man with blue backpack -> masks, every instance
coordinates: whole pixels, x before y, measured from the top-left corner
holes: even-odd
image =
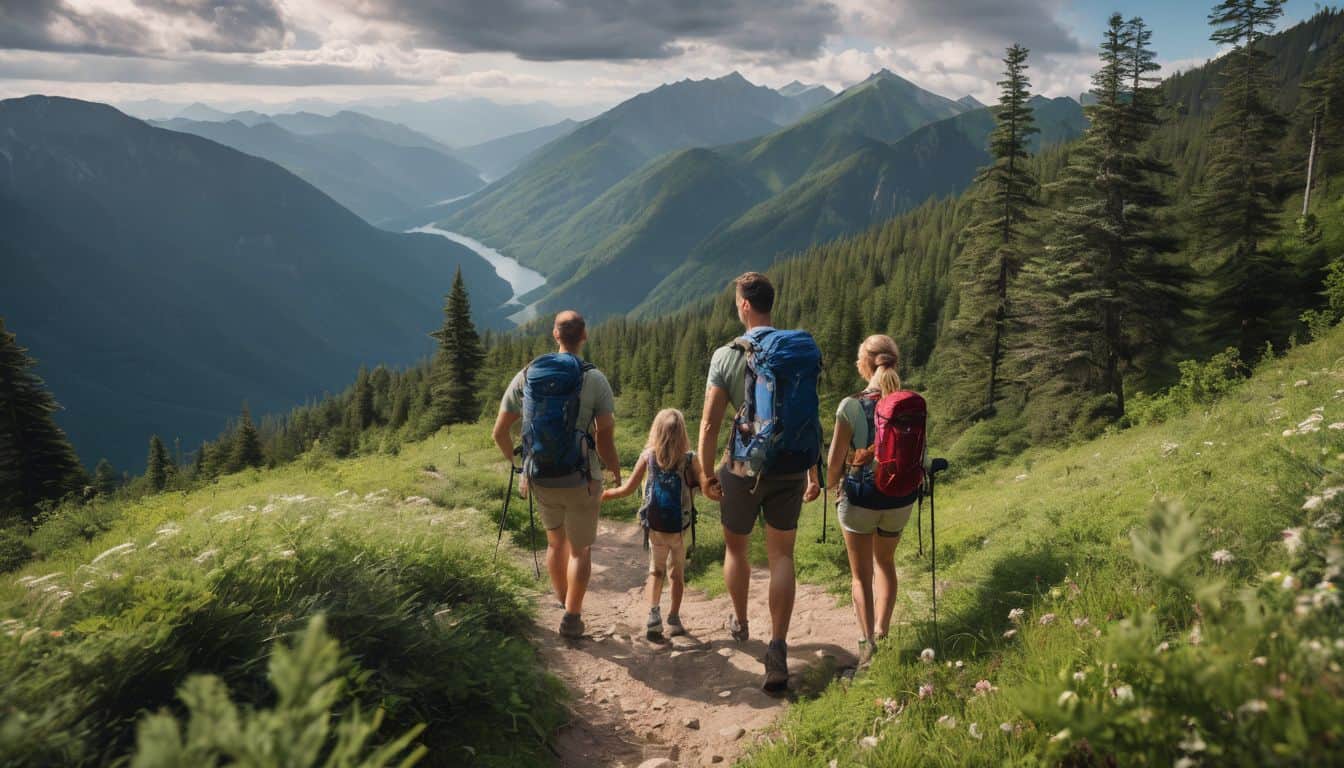
[[[620,464],[614,441],[614,396],[606,376],[579,356],[587,337],[585,320],[575,311],[564,311],[556,316],[552,334],[559,352],[539,356],[513,378],[502,399],[492,437],[511,465],[516,454],[521,456],[522,493],[531,494],[547,532],[547,568],[556,596],[566,609],[558,631],[567,640],[577,640],[583,636],[582,605],[591,575],[591,546],[595,540],[602,493],[602,474],[604,467],[613,474],[616,484],[620,483]],[[521,446],[515,450],[511,436],[512,426],[521,420]]]
[[[737,409],[723,463],[716,472],[704,471],[701,488],[708,498],[719,501],[725,541],[724,578],[734,609],[725,626],[738,643],[748,640],[747,600],[750,577],[749,542],[757,517],[763,517],[770,574],[769,601],[771,635],[764,660],[766,692],[778,693],[788,689],[787,635],[795,597],[794,545],[802,504],[820,495],[817,473],[822,442],[817,384],[821,369],[821,354],[811,335],[804,331],[776,330],[770,321],[775,289],[764,275],[750,271],[734,280],[736,310],[746,335],[716,350],[710,364],[699,438],[699,456],[716,457],[718,434],[729,404]]]

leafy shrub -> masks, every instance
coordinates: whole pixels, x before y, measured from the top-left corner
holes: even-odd
[[[376,748],[370,744],[384,718],[381,710],[365,717],[356,705],[333,725],[333,709],[340,703],[345,684],[339,644],[327,635],[323,618],[316,615],[291,648],[277,642],[270,659],[268,678],[276,693],[274,708],[262,710],[241,709],[230,700],[226,684],[216,676],[190,676],[178,692],[189,713],[185,733],[173,714],[163,713],[144,718],[138,728],[136,753],[131,763],[133,768],[173,768],[186,765],[213,765],[222,760],[263,768],[306,768],[317,766],[372,768],[387,765],[401,757],[399,765],[410,766],[425,754],[425,747],[410,747],[424,726],[417,726],[393,741]]]
[[[1245,380],[1248,370],[1235,347],[1229,347],[1205,361],[1182,361],[1178,366],[1181,380],[1162,394],[1150,397],[1137,392],[1128,403],[1126,418],[1132,424],[1139,424],[1161,422],[1187,412],[1193,407],[1210,405]]]
[[[92,540],[97,536],[110,530],[122,515],[115,504],[100,500],[86,503],[67,501],[40,514],[29,542],[36,555],[45,558],[61,550]]]
[[[23,526],[2,526],[0,530],[0,573],[12,571],[27,563],[34,556],[34,551],[29,543],[27,531]]]

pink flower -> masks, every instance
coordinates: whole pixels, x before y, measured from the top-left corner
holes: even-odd
[[[918,690],[918,696],[922,699],[931,696],[934,692],[934,686],[931,684],[925,683],[927,684],[921,684]]]
[[[975,684],[974,689],[976,695],[986,695],[997,689],[986,679],[982,679]]]
[[[1227,565],[1235,561],[1235,557],[1228,549],[1219,549],[1212,553],[1211,558],[1216,565]]]
[[[1048,613],[1040,617],[1039,624],[1044,625],[1049,625],[1053,623],[1056,619],[1056,615],[1053,613]]]

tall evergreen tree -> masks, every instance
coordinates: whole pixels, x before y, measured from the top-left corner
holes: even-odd
[[[443,326],[431,334],[439,342],[439,349],[434,362],[431,387],[432,407],[430,428],[475,420],[479,414],[478,396],[476,383],[478,371],[485,357],[480,338],[471,318],[469,297],[459,268],[456,274],[451,291],[446,300]]]
[[[166,487],[171,471],[170,467],[172,462],[164,443],[158,435],[154,434],[150,439],[146,465],[146,480],[151,490],[156,491],[161,491]]]
[[[374,402],[374,394],[369,371],[362,365],[357,375],[350,408],[350,421],[353,428],[359,431],[366,429],[373,424],[375,419]]]
[[[210,475],[211,468],[210,463],[210,449],[208,443],[203,442],[198,449],[194,457],[192,473],[194,479],[198,482],[207,479]]]
[[[1093,104],[1086,109],[1090,125],[1082,141],[1074,148],[1059,181],[1048,187],[1065,205],[1053,214],[1049,248],[1029,265],[1030,309],[1022,319],[1032,329],[1019,353],[1025,358],[1036,386],[1053,398],[1090,394],[1101,399],[1092,403],[1090,417],[1122,416],[1125,407],[1124,376],[1140,351],[1164,348],[1180,310],[1178,276],[1158,265],[1157,255],[1174,249],[1176,243],[1162,232],[1153,211],[1166,203],[1153,178],[1171,170],[1151,157],[1143,144],[1159,122],[1152,73],[1158,69],[1149,45],[1151,34],[1140,18],[1126,21],[1119,14],[1112,14],[1099,51],[1102,67],[1093,77]],[[1056,404],[1051,411],[1071,423],[1074,417]]]
[[[0,513],[16,512],[31,520],[38,503],[59,498],[82,487],[85,475],[69,439],[56,424],[53,415],[59,407],[41,379],[31,370],[36,363],[17,342],[14,334],[7,331],[0,317]]]
[[[1209,165],[1196,211],[1207,248],[1224,259],[1214,275],[1217,299],[1212,303],[1214,329],[1238,327],[1237,342],[1243,357],[1249,359],[1266,338],[1265,320],[1283,303],[1281,266],[1261,250],[1261,243],[1276,230],[1277,149],[1284,134],[1285,121],[1275,108],[1270,86],[1269,67],[1272,56],[1258,43],[1274,29],[1275,20],[1281,16],[1284,0],[1220,0],[1209,15],[1212,42],[1234,47],[1226,56],[1213,123]]]
[[[116,492],[119,482],[119,478],[108,459],[102,458],[96,465],[94,474],[93,483],[94,490],[99,496],[108,497]]]
[[[958,313],[951,325],[947,372],[954,377],[963,402],[983,404],[960,418],[971,418],[992,415],[1004,392],[1003,367],[1013,309],[1013,285],[1028,255],[1026,225],[1033,220],[1032,211],[1038,207],[1038,183],[1029,166],[1029,141],[1037,130],[1029,101],[1028,48],[1015,44],[1006,51],[1004,79],[999,82],[1001,93],[989,146],[995,162],[980,171],[974,186],[975,204],[974,215],[956,271],[960,289]],[[978,396],[968,390],[982,387]]]
[[[253,422],[247,404],[243,403],[240,418],[234,442],[231,460],[231,469],[235,471],[262,466],[265,462],[265,456],[260,436]]]

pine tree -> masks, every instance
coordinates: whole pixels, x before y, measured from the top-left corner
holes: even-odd
[[[365,367],[361,366],[358,373],[351,402],[350,419],[351,426],[358,431],[363,431],[373,424],[375,419],[374,404],[374,395],[369,372]]]
[[[479,336],[472,321],[469,298],[459,268],[445,304],[443,327],[431,334],[440,344],[433,366],[431,392],[432,397],[431,428],[436,429],[443,425],[475,420],[479,414],[478,396],[476,384],[477,374],[485,356]]]
[[[166,487],[170,473],[171,460],[162,439],[155,433],[150,439],[146,465],[145,477],[150,489],[156,492],[161,491]]]
[[[103,457],[96,465],[94,474],[93,485],[95,492],[100,496],[107,497],[113,495],[117,489],[119,481],[117,474],[108,460]]]
[[[1153,211],[1166,203],[1153,178],[1171,170],[1151,157],[1144,143],[1159,121],[1151,73],[1159,69],[1148,46],[1151,34],[1140,18],[1124,21],[1119,14],[1112,14],[1100,49],[1101,69],[1093,76],[1093,104],[1085,109],[1090,123],[1082,141],[1074,148],[1060,180],[1048,188],[1062,198],[1065,206],[1053,214],[1050,247],[1028,267],[1031,298],[1023,320],[1032,329],[1018,353],[1025,361],[1037,386],[1054,398],[1091,394],[1101,399],[1091,405],[1090,417],[1118,417],[1125,412],[1124,376],[1141,350],[1165,348],[1179,311],[1179,274],[1160,267],[1156,255],[1173,250],[1176,244],[1161,231]],[[1057,405],[1050,408],[1057,415],[1064,410]]]
[[[999,106],[995,114],[996,126],[989,140],[994,162],[979,173],[974,184],[975,205],[974,217],[956,270],[960,289],[958,314],[951,325],[946,366],[954,379],[962,402],[984,404],[960,418],[971,418],[992,415],[1004,392],[1002,372],[1012,312],[1012,288],[1027,256],[1025,225],[1032,221],[1032,211],[1038,207],[1037,181],[1028,164],[1030,136],[1038,132],[1029,102],[1028,49],[1016,44],[1007,50]],[[982,386],[978,397],[969,390]]]
[[[198,482],[208,478],[211,472],[210,455],[211,455],[208,443],[202,442],[196,453],[194,458],[192,472],[193,478]]]
[[[0,513],[14,511],[30,519],[38,503],[59,498],[82,487],[85,473],[67,436],[56,424],[53,415],[60,408],[41,379],[31,370],[36,363],[17,342],[14,334],[7,331],[0,317]]]
[[[262,466],[265,462],[265,456],[259,434],[251,418],[249,410],[245,402],[241,410],[241,414],[234,441],[231,459],[231,470],[235,471]]]
[[[1212,128],[1209,165],[1196,211],[1207,248],[1224,259],[1214,274],[1216,287],[1212,321],[1214,328],[1238,327],[1237,342],[1244,359],[1251,359],[1269,333],[1264,322],[1283,302],[1283,266],[1261,250],[1260,244],[1275,231],[1278,209],[1276,195],[1277,149],[1287,124],[1273,104],[1269,76],[1270,54],[1257,44],[1272,31],[1285,0],[1221,0],[1209,15],[1212,42],[1235,46],[1226,56]]]

